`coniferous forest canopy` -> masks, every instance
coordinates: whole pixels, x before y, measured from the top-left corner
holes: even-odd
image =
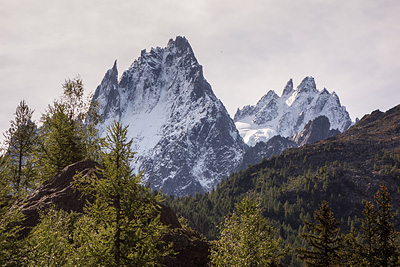
[[[170,236],[184,234],[192,242],[206,242],[209,249],[205,261],[196,259],[184,266],[399,266],[400,190],[400,105],[386,112],[376,111],[366,116],[344,133],[320,142],[289,150],[229,176],[211,192],[181,197],[163,196],[161,192],[153,192],[141,182],[143,173],[134,173],[129,165],[135,153],[131,148],[132,141],[127,138],[128,126],[115,122],[108,130],[105,138],[100,138],[96,127],[102,120],[90,98],[85,99],[83,81],[79,77],[64,81],[62,96],[51,103],[42,115],[39,124],[32,120],[33,111],[24,99],[20,102],[4,136],[5,140],[0,160],[0,266],[167,266],[184,252]],[[54,204],[39,210],[37,224],[28,226],[24,223],[28,216],[24,211],[27,199],[41,186],[69,166],[87,160],[93,160],[97,167],[89,174],[76,173],[71,186],[86,203],[81,211],[68,210]],[[171,207],[180,218],[180,227],[173,229],[161,221],[160,207],[165,204]]]

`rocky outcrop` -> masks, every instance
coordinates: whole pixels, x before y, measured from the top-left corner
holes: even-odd
[[[81,193],[73,188],[72,183],[76,174],[79,173],[84,176],[89,175],[98,175],[95,168],[100,165],[92,160],[87,160],[67,166],[59,173],[52,178],[44,182],[41,187],[29,194],[26,199],[22,202],[22,212],[25,216],[23,235],[27,235],[32,227],[34,227],[39,221],[39,210],[45,211],[51,207],[68,211],[83,212],[83,208],[87,200],[81,194]],[[173,210],[166,205],[160,204],[160,219],[163,224],[169,226],[171,230],[163,239],[173,243],[173,247],[177,254],[172,258],[168,258],[164,261],[166,266],[207,266],[208,258],[208,251],[209,247],[208,243],[195,232],[184,231],[181,226]]]
[[[178,253],[176,257],[167,257],[164,261],[165,266],[172,267],[189,267],[204,266],[208,266],[209,258],[208,260],[210,247],[207,242],[196,231],[190,230],[179,229],[179,230],[171,232],[167,234],[163,237],[163,241],[168,242],[166,243],[172,242],[174,251]]]
[[[90,160],[86,160],[67,166],[60,172],[50,179],[46,181],[37,189],[28,195],[26,199],[23,203],[22,211],[26,218],[24,225],[27,231],[38,223],[39,219],[39,210],[46,210],[53,206],[58,209],[62,209],[66,211],[70,211],[83,212],[83,207],[85,204],[86,200],[79,191],[75,190],[72,186],[73,178],[77,173],[81,173],[83,176],[94,174],[96,166],[100,166],[95,162]]]

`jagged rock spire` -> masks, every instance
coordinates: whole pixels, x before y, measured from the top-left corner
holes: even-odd
[[[306,77],[305,77],[297,88],[298,93],[303,92],[315,91],[317,90],[315,81],[313,77],[309,76],[308,76]]]
[[[292,77],[287,83],[283,91],[282,97],[283,96],[287,96],[293,93],[293,82]]]

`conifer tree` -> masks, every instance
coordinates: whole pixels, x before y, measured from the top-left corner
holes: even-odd
[[[236,205],[236,212],[226,218],[220,228],[221,230],[219,239],[213,243],[210,257],[212,266],[272,266],[279,263],[283,256],[287,253],[287,249],[283,249],[280,240],[275,238],[275,234],[272,227],[268,225],[261,213],[260,206],[255,201],[245,196],[240,204]]]
[[[320,204],[320,208],[314,212],[314,218],[318,223],[312,223],[304,220],[304,224],[309,228],[310,232],[308,233],[302,233],[301,235],[307,243],[310,248],[299,248],[297,251],[301,259],[305,262],[306,266],[324,267],[335,266],[339,266],[341,249],[342,249],[341,238],[339,234],[339,222],[335,219],[332,211],[329,205],[325,200]]]
[[[359,240],[358,233],[355,227],[350,228],[350,232],[345,235],[341,236],[343,237],[343,247],[342,254],[344,266],[350,266],[354,267],[359,266],[370,266],[365,264],[368,260],[367,258],[363,258],[361,255],[362,248],[359,243]]]
[[[7,179],[5,177],[9,175],[9,170],[7,166],[8,160],[6,156],[2,155],[0,157],[0,266],[21,266],[22,262],[22,253],[23,242],[20,238],[20,234],[23,229],[20,224],[24,218],[20,208],[12,205],[16,196],[12,194],[12,190],[9,186]]]
[[[73,239],[73,234],[74,224],[78,217],[78,213],[72,212],[67,212],[63,210],[57,210],[53,207],[46,211],[40,211],[40,221],[30,232],[25,241],[26,242],[25,259],[25,265],[30,266],[86,266],[84,262],[80,261],[78,257],[75,257],[75,249]]]
[[[359,244],[357,244],[359,248],[354,255],[358,255],[362,259],[359,266],[365,266],[367,267],[378,266],[377,249],[377,239],[378,237],[376,221],[377,220],[376,216],[377,216],[374,206],[370,201],[366,202],[366,203],[362,213],[363,217],[361,220],[362,226],[361,224],[360,238],[358,241]]]
[[[160,195],[152,196],[150,189],[141,186],[142,173],[135,175],[130,165],[134,154],[131,149],[132,140],[127,139],[127,127],[123,127],[121,123],[116,122],[108,129],[108,133],[103,145],[102,159],[101,163],[102,167],[98,169],[98,176],[103,178],[91,177],[76,177],[76,187],[93,200],[85,206],[85,215],[78,221],[75,241],[81,244],[79,249],[80,257],[91,265],[102,266],[157,266],[161,257],[171,254],[171,250],[160,241],[162,234],[166,232],[167,227],[161,224],[157,211]]]
[[[374,199],[377,205],[377,209],[375,210],[376,218],[376,236],[377,234],[376,242],[377,246],[376,249],[376,253],[378,260],[378,266],[398,266],[399,254],[399,240],[398,242],[399,233],[395,230],[393,222],[393,214],[391,208],[391,198],[387,188],[384,183],[374,197]]]
[[[102,117],[98,112],[98,103],[92,101],[92,94],[88,95],[87,99],[84,98],[84,89],[82,80],[78,76],[72,80],[70,79],[66,80],[63,86],[63,95],[61,99],[62,103],[67,104],[67,111],[69,118],[76,122],[76,130],[79,136],[81,136],[84,148],[85,157],[94,160],[98,160],[100,148],[100,140],[96,126],[101,121]]]
[[[346,235],[346,244],[347,250],[346,257],[349,266],[371,267],[378,266],[399,266],[399,235],[394,228],[393,219],[393,214],[391,210],[391,198],[384,183],[374,197],[376,204],[376,208],[370,201],[366,203],[362,213],[361,223],[362,223],[360,231],[358,233],[354,230],[350,233]]]
[[[72,80],[67,80],[63,85],[63,95],[60,100],[54,100],[53,105],[49,105],[48,109],[43,115],[41,119],[43,126],[41,129],[41,148],[37,156],[38,165],[42,167],[41,174],[44,179],[48,178],[61,170],[68,165],[89,157],[95,158],[99,151],[99,140],[98,133],[95,127],[99,121],[96,109],[89,109],[89,101],[85,101],[84,96],[84,90],[82,81],[79,77]]]
[[[10,168],[9,181],[13,186],[14,195],[31,188],[34,186],[34,176],[31,171],[31,157],[37,142],[37,129],[36,125],[32,120],[32,116],[34,111],[30,109],[24,100],[22,100],[16,110],[14,120],[10,121],[11,125],[4,135],[5,139],[5,149],[9,159],[8,166]]]
[[[76,121],[71,119],[67,113],[68,109],[64,103],[55,102],[53,106],[50,106],[46,114],[42,118],[43,125],[42,130],[43,143],[42,144],[42,153],[40,156],[43,168],[43,175],[47,178],[62,170],[62,169],[68,165],[84,159],[84,149],[81,136],[78,134],[76,126]]]

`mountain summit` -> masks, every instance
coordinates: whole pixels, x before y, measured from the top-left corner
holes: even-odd
[[[295,90],[293,87],[293,82],[290,78],[280,97],[272,90],[262,97],[254,107],[249,105],[237,110],[234,120],[239,131],[244,140],[248,145],[253,146],[258,142],[263,141],[267,141],[274,136],[279,135],[286,137],[290,137],[302,131],[305,125],[309,122],[320,116],[324,116],[328,118],[332,130],[344,131],[350,127],[352,123],[351,119],[345,107],[340,104],[339,98],[335,92],[329,93],[327,89],[318,90],[313,77],[306,77]]]
[[[198,62],[188,41],[185,37],[178,36],[175,40],[171,39],[165,48],[152,48],[149,52],[142,50],[141,55],[122,76],[118,82],[118,72],[116,64],[106,73],[101,83],[96,89],[93,100],[98,102],[100,111],[104,116],[104,122],[100,127],[101,135],[105,135],[106,127],[112,124],[114,120],[120,121],[125,125],[129,125],[129,137],[133,139],[133,149],[137,152],[133,165],[136,172],[145,170],[145,182],[150,184],[153,189],[161,189],[165,194],[184,195],[211,190],[215,185],[232,172],[239,163],[247,147],[240,136],[233,122],[221,101],[215,96],[211,87],[204,77],[202,67]]]

